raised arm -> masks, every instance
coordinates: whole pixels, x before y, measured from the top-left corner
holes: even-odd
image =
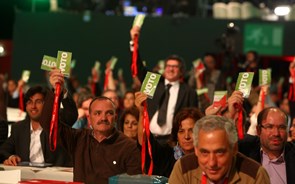
[[[139,114],[138,131],[138,142],[141,146],[142,144],[142,140],[144,135],[143,134],[143,102],[146,101],[147,97],[147,95],[141,92],[136,92],[135,95],[135,104],[137,108],[138,108],[140,113]]]

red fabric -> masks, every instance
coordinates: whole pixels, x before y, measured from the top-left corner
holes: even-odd
[[[54,101],[52,115],[52,117],[50,125],[49,143],[50,149],[51,151],[55,151],[57,142],[57,138],[58,124],[58,118],[59,102],[60,88],[60,83],[56,83],[55,85],[56,87]]]
[[[207,184],[207,178],[205,174],[202,174],[201,184]],[[228,179],[227,176],[224,180],[223,184],[228,184]],[[219,182],[218,181],[218,183],[219,183]]]
[[[243,139],[244,138],[243,127],[243,114],[242,107],[240,107],[238,117],[238,125],[237,123],[238,137],[239,139]]]
[[[261,94],[261,109],[264,109],[265,103],[265,97],[266,95],[264,91],[262,91]]]
[[[291,101],[295,101],[295,69],[292,69],[290,72],[291,78],[292,78],[292,82],[293,82],[291,86],[290,84],[288,99]]]
[[[147,136],[145,138],[143,135],[142,144],[142,154],[141,152],[142,160],[142,173],[145,174],[145,167],[146,149],[146,141],[147,139],[148,147],[148,151],[150,158],[151,162],[150,163],[149,169],[147,174],[150,176],[151,174],[152,176],[153,169],[153,165],[152,148],[150,142],[150,134],[149,123],[149,119],[147,109],[147,104],[148,103],[144,102],[143,123],[143,134]]]
[[[198,66],[195,67],[195,70],[196,72],[201,70],[202,72],[199,77],[201,82],[201,84],[199,85],[203,86],[204,74],[205,67],[203,63],[201,62],[199,62]]]
[[[92,81],[91,84],[91,91],[93,95],[96,95],[96,86],[95,82]]]
[[[32,180],[20,181],[19,184],[54,184],[52,183],[57,184],[66,184],[64,183],[69,184],[81,184],[81,182],[71,182],[61,181],[51,180],[35,179],[30,179]]]
[[[107,91],[109,78],[110,70],[107,70],[107,72],[105,74],[104,89],[105,91],[106,89]]]
[[[23,91],[21,86],[19,89],[19,109],[21,109],[20,116],[23,110],[24,111],[23,97]]]
[[[218,101],[214,101],[213,103],[213,107],[219,107],[220,106],[225,107],[226,105],[226,95],[225,95]]]
[[[136,77],[138,72],[137,65],[138,51],[137,52],[138,48],[138,36],[135,36],[133,41],[134,43],[133,49],[132,62],[131,67],[132,77]]]

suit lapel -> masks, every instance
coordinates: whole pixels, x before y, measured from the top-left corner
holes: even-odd
[[[185,95],[185,88],[183,84],[184,83],[179,83],[179,90],[176,104],[175,109],[174,113],[175,112],[177,112],[181,106],[181,104]]]
[[[24,122],[24,130],[26,131],[23,131],[21,140],[22,140],[20,144],[21,144],[22,149],[20,150],[25,150],[23,154],[24,154],[24,158],[27,158],[29,162],[30,153],[30,149],[31,133],[30,124],[30,120],[26,120],[26,122]]]

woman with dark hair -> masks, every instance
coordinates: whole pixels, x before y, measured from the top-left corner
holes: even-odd
[[[139,111],[136,107],[133,107],[125,109],[121,115],[119,125],[119,130],[123,132],[126,136],[131,138],[135,140],[137,140],[138,125],[139,115]]]
[[[155,139],[153,134],[150,134],[150,140],[154,167],[152,175],[159,175],[169,177],[170,174],[176,161],[184,155],[190,153],[194,152],[193,139],[192,135],[193,133],[193,128],[197,120],[198,120],[204,116],[202,112],[198,109],[193,107],[182,108],[174,117],[172,132],[169,141],[165,144],[161,144]],[[143,109],[142,104],[148,97],[144,94],[140,92],[135,93],[135,104],[139,109],[140,113],[138,127],[138,141],[141,146],[142,144],[143,134],[142,130],[143,130],[142,122],[143,116]],[[150,159],[147,153],[145,165],[146,167],[150,165]]]
[[[124,94],[123,103],[123,108],[125,109],[130,108],[135,106],[135,96],[133,91],[128,91]]]

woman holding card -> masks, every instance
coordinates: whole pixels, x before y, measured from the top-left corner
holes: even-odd
[[[173,122],[173,127],[172,131],[171,136],[167,144],[161,144],[157,141],[155,139],[153,135],[150,135],[150,140],[152,152],[153,162],[153,170],[152,174],[164,176],[169,177],[170,174],[176,161],[184,155],[190,153],[194,151],[192,132],[194,126],[197,120],[204,116],[199,109],[191,107],[192,108],[184,108],[179,111],[176,115]],[[142,104],[144,103],[147,98],[147,95],[141,92],[137,92],[135,95],[135,103],[138,108],[140,112],[138,127],[138,141],[141,146],[144,138],[143,133],[143,108]],[[146,160],[145,165],[149,165],[150,160]]]

